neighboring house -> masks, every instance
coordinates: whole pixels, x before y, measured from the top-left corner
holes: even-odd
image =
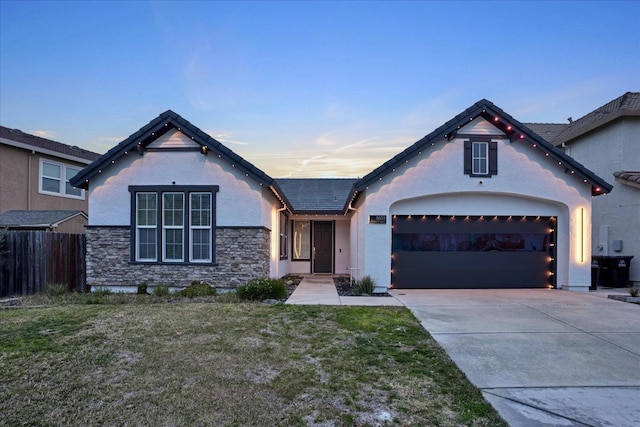
[[[594,198],[593,203],[592,236],[591,254],[601,256],[634,256],[630,268],[630,280],[640,283],[640,92],[628,92],[623,95],[589,113],[575,121],[570,119],[568,124],[526,124],[533,130],[602,177],[608,180],[616,179],[614,188],[606,197]],[[553,131],[553,135],[544,134],[550,129]]]
[[[62,233],[82,234],[86,231],[84,229],[87,224],[88,218],[86,214],[82,211],[47,210],[41,211],[12,210],[0,214],[0,228],[4,228],[16,230],[33,230],[54,231]]]
[[[11,211],[61,211],[88,212],[88,203],[84,189],[73,188],[68,182],[74,175],[100,156],[96,153],[25,133],[19,130],[0,126],[0,213]],[[66,230],[66,226],[55,227],[61,223],[57,213],[47,214],[46,222],[50,220],[54,231]],[[86,214],[82,216],[74,216],[72,222],[82,221],[81,227],[71,227],[79,233],[83,233],[86,220]],[[17,226],[29,225],[31,213],[14,214],[12,221],[18,218],[28,221]]]
[[[377,282],[378,288],[530,288],[553,287],[586,291],[590,284],[591,198],[610,192],[611,186],[487,100],[481,100],[361,179],[273,179],[171,110],[161,114],[76,175],[70,183],[88,191],[90,210],[87,232],[87,283],[94,287],[109,286],[130,290],[140,283],[185,286],[193,280],[203,280],[218,286],[236,286],[255,276],[279,277],[289,273],[327,273],[369,275]]]

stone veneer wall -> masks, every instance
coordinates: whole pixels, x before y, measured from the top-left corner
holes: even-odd
[[[219,288],[234,288],[255,277],[268,277],[270,270],[270,231],[262,227],[224,227],[216,228],[215,250],[216,256],[216,265],[203,265],[193,264],[183,265],[130,263],[130,227],[98,226],[90,226],[86,228],[87,245],[86,265],[87,271],[87,285],[96,287],[117,286],[136,286],[141,283],[152,285],[188,286],[192,280],[201,280]]]

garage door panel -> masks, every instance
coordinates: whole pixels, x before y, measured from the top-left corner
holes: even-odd
[[[549,286],[549,255],[542,252],[524,252],[526,253],[490,251],[489,252],[398,252],[393,254],[393,273],[392,278],[394,287],[409,288],[450,288],[454,289],[475,288],[526,288],[545,287]]]

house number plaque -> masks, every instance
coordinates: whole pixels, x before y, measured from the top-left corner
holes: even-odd
[[[369,218],[369,223],[372,224],[386,224],[387,215],[370,215]]]

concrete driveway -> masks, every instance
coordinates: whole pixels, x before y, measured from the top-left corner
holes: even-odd
[[[390,292],[415,314],[424,326],[474,384],[481,389],[485,397],[512,426],[640,426],[640,305],[619,302],[588,294],[558,290],[509,290],[397,290]]]

